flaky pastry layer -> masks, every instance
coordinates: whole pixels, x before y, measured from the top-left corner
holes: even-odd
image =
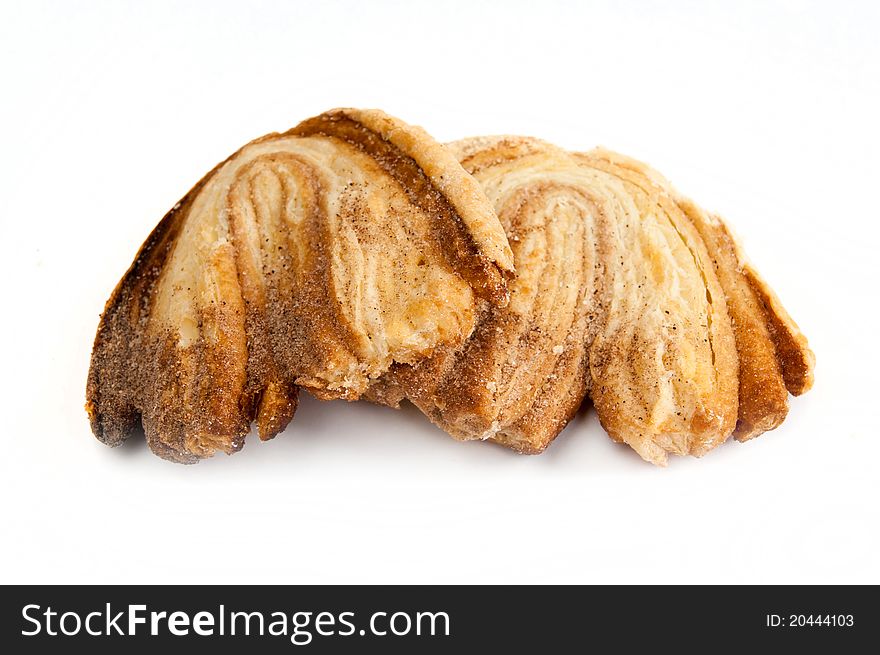
[[[499,306],[508,302],[507,279],[512,276],[512,256],[500,224],[478,184],[445,148],[421,130],[378,111],[343,109],[319,115],[282,134],[270,134],[246,145],[205,176],[159,223],[108,300],[98,328],[87,385],[87,409],[95,435],[109,445],[119,445],[140,422],[153,452],[181,463],[240,448],[253,420],[264,440],[283,430],[295,411],[299,386],[321,398],[356,399],[395,362],[414,364],[441,348],[457,346],[473,331],[477,301]]]
[[[600,149],[587,153],[571,153],[536,139],[516,137],[471,138],[451,145],[465,167],[481,184],[508,235],[518,273],[506,307],[482,306],[473,336],[461,346],[443,348],[430,359],[415,365],[397,365],[367,392],[371,400],[394,406],[406,397],[455,438],[490,439],[526,453],[539,453],[557,436],[587,396],[592,400],[601,422],[613,439],[627,443],[648,461],[664,465],[669,453],[703,455],[733,434],[742,441],[778,426],[788,411],[788,393],[801,394],[812,385],[813,356],[803,336],[773,293],[748,263],[724,223],[676,192],[662,176],[640,162]]]

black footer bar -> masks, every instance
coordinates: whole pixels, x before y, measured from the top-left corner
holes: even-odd
[[[673,644],[677,651],[739,646],[808,644],[811,648],[862,644],[877,632],[879,604],[875,587],[745,587],[689,586],[666,587],[428,586],[26,586],[2,588],[2,644],[40,651],[47,647],[87,647],[90,653],[115,652],[141,644],[173,652],[211,647],[223,642],[247,648],[249,652],[335,652],[377,647],[386,652],[447,652],[458,647],[547,651],[612,644],[617,648]]]

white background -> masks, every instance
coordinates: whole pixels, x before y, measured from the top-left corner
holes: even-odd
[[[876,3],[734,2],[552,3],[319,2],[283,3],[3,3],[0,18],[0,219],[2,223],[2,418],[0,582],[160,582],[612,582],[880,582],[877,311],[880,18]],[[520,457],[490,444],[454,442],[414,412],[305,398],[287,432],[268,444],[251,438],[242,453],[187,467],[160,461],[137,440],[111,450],[92,439],[82,403],[91,343],[103,303],[153,225],[207,170],[244,142],[336,106],[378,107],[426,128],[440,140],[490,133],[531,134],[577,150],[602,144],[652,163],[686,193],[730,219],[754,260],[809,337],[818,359],[815,389],[797,400],[784,426],[748,444],[727,443],[701,460],[676,458],[663,471],[606,438],[591,411],[583,412],[542,457]]]

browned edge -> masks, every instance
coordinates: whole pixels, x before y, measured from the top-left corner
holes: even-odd
[[[486,258],[458,213],[443,193],[437,189],[415,160],[395,145],[361,123],[340,111],[332,111],[304,121],[284,134],[304,137],[318,135],[341,140],[360,150],[375,160],[384,171],[400,184],[410,201],[435,219],[432,224],[434,232],[451,267],[465,279],[478,296],[496,303],[504,303],[507,297],[507,276],[497,265]]]

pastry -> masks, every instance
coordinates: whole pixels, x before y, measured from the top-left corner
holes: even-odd
[[[368,391],[370,400],[396,406],[406,397],[456,439],[490,439],[525,453],[540,453],[559,433],[587,396],[592,400],[600,420],[613,439],[627,443],[648,461],[664,465],[669,453],[702,455],[734,434],[742,441],[774,427],[786,416],[788,392],[799,394],[811,386],[813,359],[806,342],[773,293],[746,262],[724,224],[675,192],[661,176],[639,162],[602,150],[574,154],[534,139],[515,137],[473,138],[451,145],[465,168],[477,178],[496,210],[513,249],[518,278],[511,284],[511,302],[504,308],[481,303],[477,329],[464,345],[443,347],[430,359],[415,365],[398,364]]]
[[[600,149],[577,157],[583,164],[604,170],[657,199],[658,206],[673,203],[669,218],[684,235],[683,225],[689,227],[688,240],[696,236],[701,243],[694,250],[694,257],[706,282],[707,302],[726,306],[727,319],[734,336],[736,358],[732,361],[722,354],[717,341],[710,339],[712,364],[718,376],[734,374],[736,381],[736,413],[732,431],[727,420],[717,437],[682,447],[682,441],[665,446],[662,441],[657,443],[669,453],[701,455],[733,434],[738,441],[748,440],[778,426],[788,413],[788,394],[799,395],[811,389],[815,359],[806,339],[774,293],[747,260],[728,227],[718,216],[710,215],[690,200],[675,191],[664,177],[641,162]],[[593,390],[591,396],[601,421],[613,438],[628,442],[622,432],[614,428],[613,412],[600,409],[602,392]],[[656,463],[665,463],[665,454],[653,449],[647,451],[636,448],[643,457]],[[722,296],[715,295],[710,284],[713,273],[722,291]],[[716,314],[712,321],[725,320]]]
[[[419,366],[398,365],[369,390],[369,399],[396,407],[405,397],[451,435],[459,439],[490,439],[527,453],[540,453],[578,409],[588,388],[588,346],[601,325],[598,320],[607,301],[602,272],[608,250],[607,221],[585,189],[582,171],[572,157],[562,150],[536,140],[516,138],[462,140],[449,146],[484,188],[508,236],[517,264],[517,277],[511,284],[511,301],[503,311],[482,305],[475,333],[463,346],[445,348]]]
[[[501,226],[480,187],[448,151],[427,134],[381,112],[345,109],[326,112],[282,134],[270,134],[246,145],[208,173],[159,223],[108,300],[97,331],[87,383],[87,409],[94,434],[107,445],[118,445],[141,423],[150,448],[165,459],[189,463],[217,452],[237,452],[254,421],[263,440],[283,430],[295,411],[299,386],[322,398],[356,399],[394,363],[414,364],[441,348],[454,348],[473,332],[477,308],[506,304],[508,279],[513,273],[511,254]]]

